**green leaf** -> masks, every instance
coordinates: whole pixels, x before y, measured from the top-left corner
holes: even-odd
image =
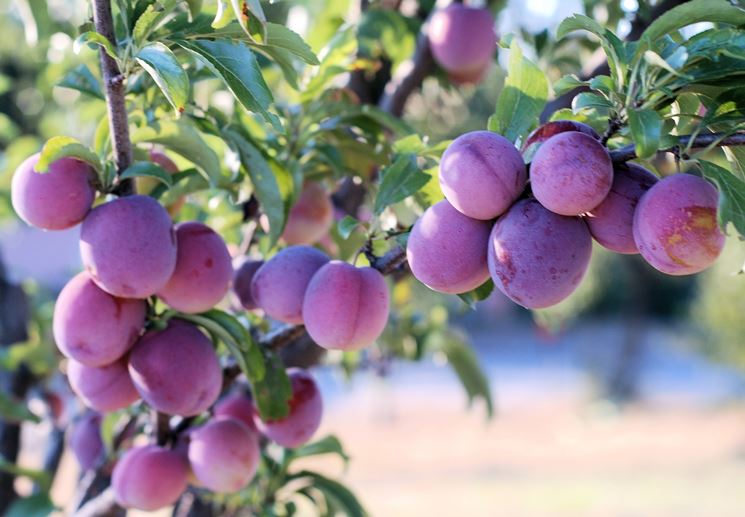
[[[458,297],[472,309],[474,309],[477,302],[482,301],[489,297],[495,287],[493,281],[490,279],[478,287],[465,293],[458,294]]]
[[[155,122],[151,125],[135,129],[131,134],[132,143],[152,143],[161,144],[195,164],[212,186],[221,185],[221,174],[220,161],[217,155],[209,146],[194,127],[183,121],[169,121],[165,120]]]
[[[84,63],[76,67],[66,74],[62,80],[57,85],[58,87],[69,88],[85,93],[101,100],[105,99],[100,83],[90,70]]]
[[[142,45],[149,37],[152,31],[156,29],[159,24],[175,9],[179,2],[176,0],[157,0],[149,5],[136,20],[132,33],[132,38],[136,46]]]
[[[157,179],[170,188],[173,184],[173,179],[171,174],[166,171],[160,166],[152,162],[141,161],[133,164],[129,167],[120,175],[120,180],[138,177],[152,177]]]
[[[9,394],[0,391],[0,420],[16,422],[30,421],[34,423],[39,423],[40,421],[39,417],[30,411],[24,402],[12,399]]]
[[[283,25],[272,23],[271,22],[266,24],[267,32],[267,36],[266,45],[269,46],[283,49],[310,65],[319,65],[320,63],[317,57],[308,44],[299,35]]]
[[[385,208],[390,205],[403,200],[417,192],[432,179],[430,175],[424,174],[417,165],[415,156],[410,154],[405,154],[397,157],[392,164],[381,172],[381,176],[380,187],[375,200],[374,212],[378,215],[382,213]]]
[[[562,95],[577,88],[588,85],[587,81],[580,80],[576,75],[572,74],[570,75],[566,75],[562,77],[553,84],[553,89],[556,95]]]
[[[239,154],[241,162],[248,173],[254,189],[255,194],[261,205],[263,211],[268,219],[270,232],[269,233],[272,245],[278,240],[283,230],[287,211],[286,202],[282,195],[279,183],[269,163],[258,148],[236,131],[232,130],[226,130],[225,135]]]
[[[48,172],[49,165],[59,159],[67,157],[77,159],[85,162],[92,166],[99,173],[102,169],[102,165],[97,155],[89,148],[72,137],[56,136],[48,140],[45,144],[42,149],[40,158],[35,168],[35,172],[44,173]]]
[[[281,358],[276,352],[269,350],[264,350],[264,361],[266,368],[266,372],[262,380],[254,384],[252,391],[262,420],[267,421],[281,419],[289,414],[289,402],[292,397],[292,386]]]
[[[83,46],[87,44],[92,48],[95,45],[99,46],[105,50],[110,57],[116,60],[118,59],[117,53],[112,44],[108,39],[99,33],[94,31],[88,31],[79,35],[75,40],[73,44],[73,51],[78,55]]]
[[[576,14],[571,17],[564,19],[557,29],[557,39],[563,38],[570,32],[581,30],[585,30],[593,34],[598,37],[608,60],[612,79],[615,84],[623,85],[627,67],[626,58],[626,53],[623,44],[614,33],[605,28],[593,19],[583,15]]]
[[[629,126],[635,145],[636,153],[639,158],[644,159],[652,157],[659,148],[660,144],[663,121],[659,114],[656,111],[648,109],[633,109],[628,111]]]
[[[417,133],[413,133],[394,142],[393,147],[394,152],[402,154],[408,153],[417,154],[426,149],[426,146],[421,138]]]
[[[292,459],[328,454],[335,454],[339,456],[344,460],[345,464],[349,462],[349,457],[344,450],[342,445],[336,436],[330,435],[321,439],[289,451],[289,454]]]
[[[591,89],[600,91],[609,94],[614,91],[615,85],[613,81],[609,76],[605,75],[599,75],[592,78],[589,82],[589,86]]]
[[[727,224],[731,222],[740,236],[745,237],[745,182],[727,170],[712,163],[704,160],[699,160],[700,165],[704,176],[715,183],[718,187],[719,193],[719,205],[717,213],[718,221],[722,231],[726,231]]]
[[[337,512],[330,512],[329,515],[343,515],[346,517],[365,517],[367,513],[355,495],[346,487],[340,483],[315,472],[304,470],[288,476],[289,480],[303,480],[309,482],[310,485],[322,492],[327,499],[329,505],[337,509]]]
[[[44,471],[24,468],[17,465],[9,461],[0,454],[0,471],[10,474],[16,477],[25,477],[30,479],[39,485],[43,490],[47,490],[51,484],[50,474]]]
[[[360,221],[353,217],[349,215],[345,215],[337,224],[338,231],[341,238],[345,240],[348,239],[351,234],[355,229],[361,225]]]
[[[255,39],[252,27],[259,27],[261,31],[260,38],[265,40],[266,34],[266,25],[267,21],[259,0],[231,0],[231,4],[233,8],[236,17],[244,31],[252,41]]]
[[[600,94],[589,92],[582,92],[572,99],[572,110],[576,113],[584,109],[597,109],[604,110],[612,108],[613,104],[607,99]]]
[[[431,178],[420,190],[418,194],[425,204],[425,208],[431,206],[445,198],[440,186],[439,177],[439,166],[435,166],[423,171],[426,174]]]
[[[191,20],[198,16],[201,12],[203,4],[203,0],[184,0],[186,1],[190,16]]]
[[[523,139],[537,121],[539,116],[545,105],[548,93],[548,83],[544,74],[535,64],[524,58],[517,42],[512,43],[507,76],[504,87],[498,99],[495,112],[489,121],[489,129],[502,135],[513,143]]]
[[[319,55],[321,62],[319,66],[301,94],[301,102],[307,102],[315,99],[320,96],[334,78],[348,71],[356,55],[357,49],[357,39],[353,26],[348,26],[339,30]]]
[[[157,42],[143,47],[135,56],[138,63],[146,70],[174,108],[179,113],[183,112],[188,101],[190,86],[189,77],[176,58],[172,51],[162,43]]]
[[[228,6],[227,0],[217,0],[217,9],[213,20],[210,26],[214,29],[221,29],[225,27],[230,24],[233,19],[233,14],[232,10]]]
[[[244,43],[225,40],[178,40],[177,44],[201,59],[218,77],[222,79],[237,99],[246,109],[259,113],[280,132],[282,128],[281,123],[276,115],[267,111],[273,100],[272,94],[265,82],[254,54]]]
[[[59,510],[54,504],[48,493],[38,493],[15,500],[7,509],[3,517],[45,517]]]

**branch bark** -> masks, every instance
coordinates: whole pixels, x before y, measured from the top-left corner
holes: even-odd
[[[700,135],[693,137],[690,135],[681,136],[677,147],[670,148],[662,150],[665,152],[676,152],[679,147],[685,148],[690,146],[690,148],[700,149],[713,145],[720,147],[727,146],[740,146],[745,145],[745,132],[740,132],[727,136],[720,133],[715,133]],[[631,160],[637,157],[634,144],[629,145],[610,151],[610,156],[614,162],[623,162]]]
[[[423,28],[419,35],[414,56],[408,61],[401,64],[393,77],[385,87],[384,94],[379,103],[379,107],[393,115],[399,117],[403,115],[406,103],[412,93],[420,88],[425,78],[435,70],[435,63],[430,49],[429,40],[426,32]]]

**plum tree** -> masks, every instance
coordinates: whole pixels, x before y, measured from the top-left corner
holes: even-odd
[[[153,295],[167,283],[175,268],[177,255],[176,237],[172,222],[166,210],[150,196],[135,195],[116,199],[93,209],[84,220],[81,230],[80,249],[84,266],[98,286],[112,295],[127,298],[144,298]]]
[[[147,445],[130,449],[124,453],[115,466],[112,475],[112,486],[116,502],[123,507],[147,511],[153,511],[175,503],[187,487],[188,465],[182,456],[176,452],[154,445]]]
[[[277,320],[298,325],[303,322],[302,308],[304,295],[311,278],[321,266],[328,262],[329,258],[323,252],[308,246],[292,246],[282,250],[260,267],[254,275],[251,285],[251,290],[254,300],[265,312],[269,316]]]
[[[476,220],[461,214],[446,200],[442,200],[426,210],[415,224],[410,234],[407,245],[407,259],[413,275],[421,282],[436,291],[453,294],[466,292],[479,286],[489,278],[487,263],[487,248],[491,224],[486,221]]]
[[[388,289],[382,274],[371,267],[358,268],[345,262],[334,260],[322,266],[315,274],[308,285],[303,302],[303,317],[307,332],[316,343],[324,348],[343,350],[356,350],[372,344],[381,334],[387,324],[390,303]]]
[[[292,387],[292,396],[289,402],[289,413],[286,417],[279,419],[268,419],[264,422],[256,413],[255,420],[256,426],[263,434],[276,443],[284,447],[293,448],[304,444],[310,440],[317,430],[320,424],[323,410],[323,405],[320,392],[314,379],[307,371],[296,368],[291,368],[287,371]]]
[[[328,193],[321,183],[309,181],[304,184],[297,200],[290,210],[281,238],[289,245],[314,244],[320,241],[329,231],[333,223],[333,214],[334,208]]]
[[[209,339],[196,326],[181,320],[171,319],[165,329],[146,333],[134,346],[129,356],[129,371],[135,386],[143,399],[152,407],[162,412],[173,415],[190,416],[198,415],[208,409],[218,398],[222,385],[222,372],[218,358]]]
[[[200,485],[216,492],[229,493],[238,491],[247,485],[255,475],[261,455],[257,435],[238,419],[227,417],[221,417],[210,421],[189,433],[188,457],[191,468]]]
[[[555,135],[544,142],[536,152],[531,163],[530,176],[531,187],[536,199],[546,208],[560,215],[573,216],[588,212],[596,207],[604,200],[611,188],[613,177],[612,161],[606,148],[592,136],[578,131],[569,131]]]
[[[659,181],[642,196],[634,214],[633,231],[634,239],[643,258],[659,271],[672,275],[686,275],[699,272],[709,267],[717,258],[723,249],[725,238],[719,227],[717,220],[718,192],[712,184],[702,178],[687,174],[675,174]]]
[[[87,411],[73,424],[69,432],[68,441],[70,447],[77,461],[82,472],[88,471],[97,465],[105,453],[105,450],[101,435],[101,415],[92,411]]]
[[[253,401],[250,396],[243,394],[233,394],[225,397],[216,404],[213,409],[213,415],[216,417],[229,417],[238,420],[248,427],[251,431],[256,431],[254,420],[255,409]]]
[[[73,390],[83,401],[89,407],[100,412],[107,412],[125,408],[140,398],[138,392],[133,384],[128,371],[126,357],[105,366],[97,367],[86,366],[69,358],[67,365],[67,375],[69,383]]]
[[[534,199],[527,199],[518,202],[496,222],[489,238],[488,251],[488,265],[491,276],[497,288],[516,303],[531,309],[543,308],[556,304],[571,294],[579,284],[588,266],[592,249],[591,237],[586,225],[580,218],[561,216],[546,209]]]
[[[217,233],[208,226],[199,222],[187,222],[176,225],[176,237],[178,245],[176,266],[170,279],[156,294],[173,309],[186,313],[204,312],[215,306],[227,294],[233,272],[231,258],[224,241]]]
[[[602,203],[588,213],[585,220],[594,239],[603,246],[613,251],[624,254],[634,254],[639,252],[633,236],[633,222],[635,209],[642,195],[657,182],[657,177],[645,168],[632,163],[614,165],[614,177],[611,190]]]
[[[558,120],[551,121],[541,125],[529,134],[522,146],[522,152],[524,156],[531,156],[541,144],[556,134],[567,132],[580,132],[586,134],[599,141],[601,137],[591,126],[577,121],[569,120]]]
[[[495,133],[488,131],[473,131],[456,138],[448,147],[442,157],[440,164],[440,185],[445,196],[452,206],[465,215],[475,219],[492,219],[503,213],[520,195],[525,187],[527,176],[526,167],[519,152],[510,141]]]
[[[457,82],[475,82],[481,79],[487,69],[496,51],[497,36],[494,27],[494,18],[487,8],[475,8],[455,2],[443,9],[436,11],[431,18],[428,31],[428,37],[433,56],[440,66]]]
[[[238,265],[235,270],[232,281],[232,289],[239,304],[246,310],[253,310],[259,308],[252,294],[251,285],[254,276],[257,270],[264,264],[264,260],[255,260],[243,257],[238,261]]]
[[[96,193],[94,188],[95,172],[88,164],[73,158],[61,158],[51,163],[46,173],[36,173],[36,166],[40,158],[40,152],[28,158],[17,167],[11,182],[11,199],[14,210],[28,224],[45,230],[62,230],[79,224],[90,210],[94,201]]]
[[[145,324],[146,304],[141,300],[117,298],[100,289],[86,272],[81,272],[70,280],[60,293],[55,304],[53,323],[53,331],[56,344],[64,355],[88,366],[102,366],[112,363],[124,355],[135,342]]]

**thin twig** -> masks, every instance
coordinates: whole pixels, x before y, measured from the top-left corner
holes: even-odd
[[[734,134],[728,135],[720,133],[715,133],[698,135],[693,138],[689,135],[681,136],[677,145],[661,151],[668,152],[675,152],[676,149],[685,148],[705,148],[712,145],[721,147],[726,146],[740,146],[745,145],[745,132],[739,132]],[[629,145],[610,151],[611,158],[615,162],[623,162],[631,160],[637,157],[634,144]]]

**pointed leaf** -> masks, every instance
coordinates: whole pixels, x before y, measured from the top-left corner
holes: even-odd
[[[661,134],[663,124],[663,120],[656,111],[649,109],[635,109],[628,111],[629,126],[635,145],[637,156],[642,159],[649,158],[654,155],[660,146]]]
[[[76,67],[66,74],[62,80],[56,85],[59,87],[70,88],[103,100],[105,99],[101,86],[98,80],[84,63]]]
[[[415,156],[410,154],[405,154],[397,157],[393,164],[382,171],[381,176],[380,187],[376,197],[374,210],[376,214],[382,213],[385,208],[390,205],[403,200],[419,191],[425,185],[431,180],[431,176],[423,173],[417,165]]]
[[[699,160],[703,174],[707,178],[712,181],[718,186],[719,194],[719,205],[717,213],[719,224],[723,231],[726,231],[727,224],[731,222],[740,236],[745,238],[745,182],[727,170],[712,163],[704,160]]]
[[[97,45],[104,49],[109,56],[114,59],[119,59],[111,42],[105,37],[99,33],[94,31],[87,31],[78,36],[73,43],[73,51],[77,54],[79,54],[82,47],[86,44],[90,46]]]
[[[152,162],[141,161],[135,163],[126,169],[120,176],[121,180],[138,177],[150,177],[155,178],[170,188],[173,184],[172,175],[166,171],[160,166]]]
[[[188,101],[190,85],[189,78],[171,50],[163,44],[158,42],[145,46],[137,53],[136,58],[138,62],[149,74],[178,113],[183,112]]]
[[[48,140],[45,144],[42,149],[40,158],[35,167],[35,171],[41,173],[46,173],[50,164],[59,159],[66,157],[74,158],[86,162],[99,172],[103,169],[102,164],[98,157],[92,150],[75,139],[70,137],[61,136],[57,136]]]

